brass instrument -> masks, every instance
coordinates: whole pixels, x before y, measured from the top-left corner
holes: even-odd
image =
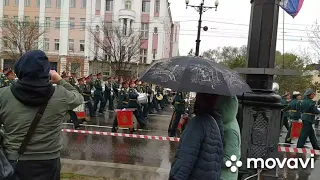
[[[156,94],[156,99],[160,101],[163,100],[163,95],[161,94]]]

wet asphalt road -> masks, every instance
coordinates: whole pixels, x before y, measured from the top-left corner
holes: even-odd
[[[161,141],[143,139],[95,135],[91,135],[71,133],[64,133],[63,131],[64,147],[61,153],[61,157],[69,159],[95,161],[126,164],[164,168],[169,170],[178,142]],[[169,107],[158,115],[149,116],[147,127],[142,131],[135,132],[135,134],[155,135],[162,136],[167,136],[167,129],[172,113]],[[302,169],[294,170],[284,169],[278,170],[279,179],[288,180],[300,179],[301,180],[320,180],[320,160],[317,156],[314,169]],[[110,112],[106,111],[105,117],[100,116],[100,117],[93,118],[85,125],[84,129],[87,130],[110,132],[115,114],[114,112]],[[300,157],[301,155],[293,153],[280,153],[280,156],[285,157]],[[72,124],[65,124],[63,128],[73,128]],[[285,129],[280,140],[282,143],[285,135]],[[117,131],[127,133],[127,130],[121,130]]]

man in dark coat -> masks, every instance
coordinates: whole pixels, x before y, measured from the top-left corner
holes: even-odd
[[[114,110],[114,91],[113,86],[112,77],[108,77],[107,80],[107,82],[105,84],[105,89],[104,96],[106,104],[109,103],[108,106],[109,106],[109,110],[112,111]]]

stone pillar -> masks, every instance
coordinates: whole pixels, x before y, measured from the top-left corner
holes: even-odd
[[[261,158],[266,159],[270,157],[274,158],[278,156],[278,145],[280,133],[281,113],[281,109],[282,107],[280,103],[281,97],[272,91],[273,75],[261,73],[259,74],[247,74],[247,82],[252,89],[254,93],[249,93],[238,96],[240,105],[239,107],[238,120],[241,132],[241,161],[244,163],[239,172],[239,179],[243,179],[249,174],[256,173],[257,169],[246,169],[247,165],[246,162],[247,158]],[[264,68],[274,68],[277,34],[279,7],[279,0],[251,0],[252,5],[251,10],[250,24],[248,44],[248,68],[259,68],[262,72]],[[270,180],[276,178],[276,171],[267,171],[270,176],[263,178],[266,180]]]
[[[3,71],[4,65],[4,59],[2,58],[0,58],[0,67],[1,73]]]
[[[85,77],[89,75],[89,62],[88,58],[85,58],[84,61],[84,74],[83,74]]]
[[[59,71],[60,74],[64,71],[68,72],[67,71],[66,67],[67,69],[67,61],[66,56],[62,56],[62,58],[61,56],[59,60],[60,62],[60,73]]]

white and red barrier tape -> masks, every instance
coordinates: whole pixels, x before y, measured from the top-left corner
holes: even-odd
[[[159,136],[143,135],[134,134],[116,133],[109,132],[91,131],[82,130],[66,129],[62,129],[62,132],[73,133],[87,134],[102,135],[106,136],[125,137],[131,138],[146,139],[154,140],[169,141],[177,142],[181,139],[180,138],[170,137]],[[296,148],[292,147],[278,146],[278,152],[298,153],[307,154],[313,154],[320,155],[320,150],[317,150],[305,148]]]

